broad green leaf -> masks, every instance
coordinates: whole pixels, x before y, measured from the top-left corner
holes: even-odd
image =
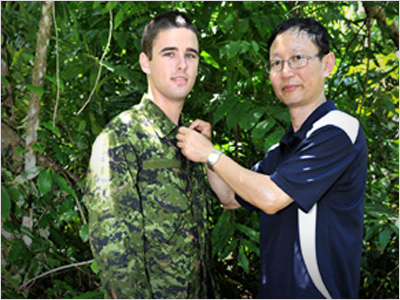
[[[260,249],[259,244],[258,242],[256,246],[253,242],[252,242],[248,240],[244,239],[243,240],[242,238],[241,243],[245,246],[250,250],[254,252],[258,257],[260,254]]]
[[[25,203],[25,199],[24,196],[18,188],[18,186],[14,186],[14,187],[9,188],[8,192],[9,192],[10,197],[13,202],[16,203],[17,206],[20,207]]]
[[[285,132],[282,128],[276,128],[272,133],[267,135],[265,140],[264,147],[265,152],[267,152],[271,146],[272,146],[279,142]]]
[[[36,276],[40,270],[42,265],[37,258],[33,258],[30,263],[29,274],[32,278]]]
[[[71,195],[75,198],[77,198],[75,191],[71,188],[68,185],[64,178],[62,177],[58,174],[53,174],[53,178],[62,189],[66,192]]]
[[[257,243],[259,243],[259,232],[251,228],[241,224],[236,224],[236,228],[242,232],[252,240]]]
[[[73,221],[77,221],[78,216],[79,216],[77,212],[74,210],[69,210],[71,211],[64,212],[60,217],[60,221],[69,222]]]
[[[256,107],[243,114],[239,122],[240,127],[244,130],[248,130],[255,126],[256,124],[259,120],[264,114],[265,112],[264,110],[259,108],[260,107]]]
[[[216,69],[220,69],[220,67],[217,61],[207,52],[203,50],[202,50],[200,54],[200,55],[204,60],[206,63],[212,66]]]
[[[391,232],[390,228],[385,228],[384,230],[380,232],[379,237],[379,244],[382,249],[383,252],[384,250],[388,244],[391,238]]]
[[[258,52],[260,48],[257,42],[253,40],[251,43],[252,46],[255,52]]]
[[[243,65],[244,64],[239,64],[237,67],[240,72],[245,78],[249,78],[250,77],[250,73],[249,72]]]
[[[222,105],[221,105],[215,110],[214,115],[213,125],[215,125],[217,123],[229,112],[239,103],[239,99],[234,95],[230,95],[225,98],[224,96],[221,96],[222,101]]]
[[[223,251],[218,252],[218,259],[224,259],[228,256],[233,252],[234,252],[238,244],[239,239],[235,239],[231,241],[233,242],[227,243],[226,243],[222,250]]]
[[[92,271],[96,274],[98,274],[99,268],[98,270],[98,265],[96,261],[97,260],[93,260],[93,261],[90,267],[91,267]]]
[[[83,224],[85,225],[82,225],[79,231],[79,236],[81,237],[82,241],[86,243],[89,239],[89,226],[87,224]]]
[[[32,92],[37,94],[39,99],[41,99],[44,93],[45,92],[43,87],[32,85],[27,85],[27,88]]]
[[[83,131],[85,130],[87,126],[87,122],[84,120],[80,120],[77,130],[79,131]]]
[[[272,128],[276,123],[276,122],[274,119],[270,118],[271,119],[261,121],[261,122],[257,124],[257,125],[252,131],[252,138],[254,138],[256,139],[264,137]]]
[[[57,86],[57,78],[55,76],[45,75],[45,78],[51,82],[56,86]],[[64,93],[64,82],[60,77],[59,80],[59,84],[61,94],[63,91]]]
[[[2,84],[6,85],[10,84],[9,83],[6,77],[2,74],[1,75],[1,80]]]
[[[117,13],[114,18],[114,30],[118,28],[120,24],[124,21],[124,13],[125,13],[124,9],[120,9]],[[125,46],[124,46],[120,48],[125,48]],[[117,32],[114,33],[114,34],[115,35]]]
[[[127,45],[127,43],[129,39],[129,35],[123,32],[116,32],[113,34],[113,38],[117,41],[118,44],[121,49],[125,49]]]
[[[54,125],[52,121],[42,122],[43,127],[44,127],[51,131],[52,132],[59,138],[61,137],[61,134],[59,128],[55,125]]]
[[[226,123],[228,128],[231,129],[235,126],[239,124],[240,121],[250,107],[250,106],[251,105],[246,102],[237,102],[236,105],[232,106],[230,111],[227,112],[227,116]]]
[[[7,263],[9,264],[23,257],[23,254],[27,251],[25,243],[20,239],[15,239],[13,242],[13,243],[8,254]]]
[[[239,249],[238,260],[239,264],[244,270],[247,274],[249,271],[249,260],[244,250],[244,248],[242,244]]]
[[[222,58],[225,56],[227,56],[228,61],[229,60],[238,55],[241,50],[241,42],[231,42],[220,49],[220,58]]]
[[[39,175],[37,183],[39,191],[43,197],[45,195],[51,190],[52,184],[52,176],[48,171],[44,171],[46,172],[43,172]]]
[[[233,233],[235,228],[233,225],[229,224],[231,215],[231,213],[229,210],[225,210],[220,217],[212,232],[211,240],[212,242],[212,250],[213,254],[220,252],[224,247],[227,243],[227,240],[231,237]]]
[[[11,211],[11,201],[8,190],[6,186],[2,184],[1,187],[1,217],[4,221],[8,217]]]

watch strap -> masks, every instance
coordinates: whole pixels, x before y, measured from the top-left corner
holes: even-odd
[[[213,167],[219,160],[221,155],[222,155],[222,151],[215,149],[209,155],[207,159],[207,167],[214,172]]]

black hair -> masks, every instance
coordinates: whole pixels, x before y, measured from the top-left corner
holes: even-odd
[[[152,51],[153,43],[159,32],[166,29],[175,28],[186,28],[193,31],[198,39],[198,34],[196,26],[193,24],[191,19],[185,14],[181,12],[177,11],[170,11],[159,15],[152,19],[146,26],[143,33],[141,42],[142,50],[148,57],[150,61],[152,58]]]
[[[322,57],[330,52],[329,39],[329,35],[327,29],[319,22],[312,18],[292,18],[282,23],[275,28],[272,32],[267,44],[268,54],[268,60],[270,56],[270,49],[272,44],[278,35],[290,30],[298,31],[298,33],[304,32],[307,33],[310,39],[319,49],[319,56]]]

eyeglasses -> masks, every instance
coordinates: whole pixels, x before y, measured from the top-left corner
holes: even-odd
[[[289,67],[293,70],[302,68],[308,65],[309,60],[314,58],[315,57],[320,55],[320,53],[316,53],[316,54],[308,56],[302,55],[296,55],[291,57],[287,60],[274,60],[267,63],[265,67],[268,73],[272,74],[275,73],[282,71],[285,62],[288,62]]]

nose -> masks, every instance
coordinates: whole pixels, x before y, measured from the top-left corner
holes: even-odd
[[[288,77],[289,76],[293,75],[294,73],[292,68],[290,68],[289,63],[288,61],[285,61],[283,65],[283,67],[281,71],[282,76]]]
[[[186,70],[186,69],[188,65],[185,55],[179,55],[178,62],[178,69],[181,70]]]

